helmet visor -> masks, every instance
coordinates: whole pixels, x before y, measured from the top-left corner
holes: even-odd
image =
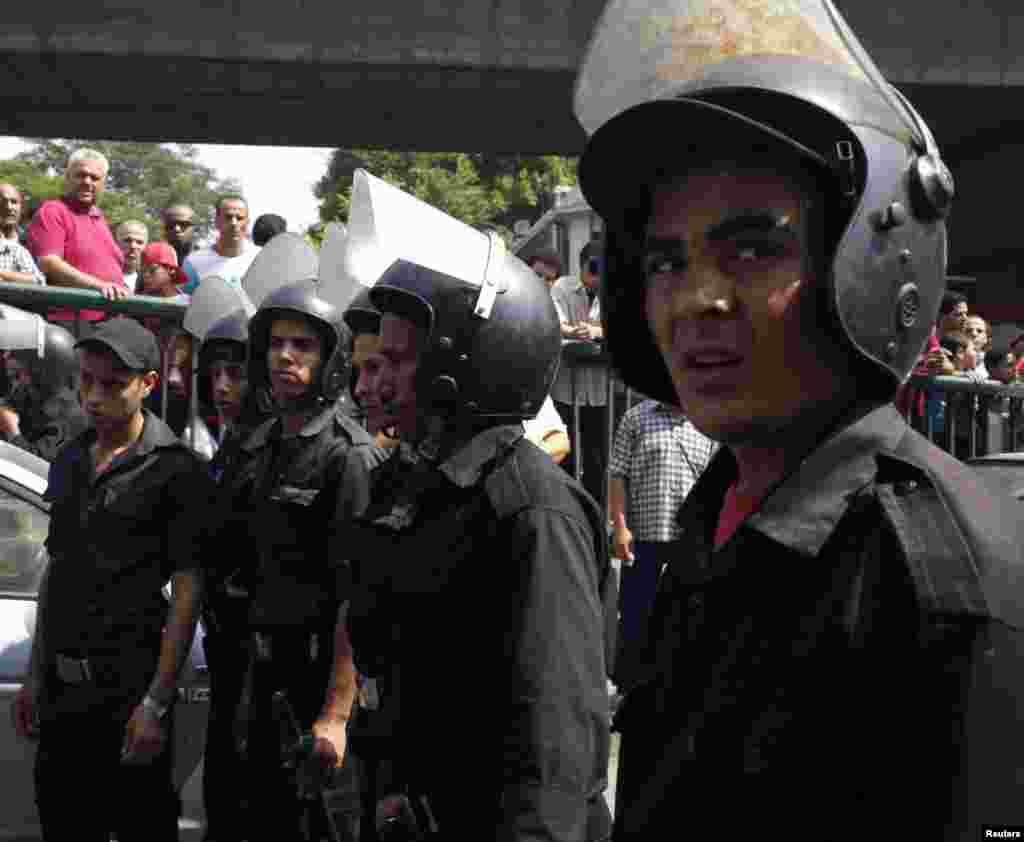
[[[45,323],[41,316],[20,311],[14,308],[4,307],[0,321],[0,351],[11,351],[30,350],[35,351],[40,360],[44,357],[45,345]]]
[[[483,284],[492,254],[492,243],[490,237],[359,168],[354,175],[348,242],[344,265],[346,273],[364,286],[372,286],[396,260],[403,259],[479,287]]]
[[[273,237],[260,251],[241,280],[242,287],[257,308],[269,294],[282,286],[303,282],[315,282],[318,276],[319,260],[316,250],[304,237],[292,232],[286,232]]]
[[[820,62],[877,88],[922,147],[926,143],[919,124],[892,90],[830,0],[611,0],[598,22],[576,79],[575,115],[589,136],[617,115],[640,103],[701,90],[702,81],[712,67],[731,60],[777,57],[796,57]]]
[[[214,324],[241,308],[250,318],[255,311],[251,301],[242,289],[218,276],[213,275],[205,277],[193,295],[183,321],[183,328],[201,342]]]

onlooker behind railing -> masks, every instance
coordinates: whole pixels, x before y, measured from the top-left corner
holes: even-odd
[[[991,349],[991,330],[985,319],[977,315],[969,315],[964,322],[963,332],[973,344],[977,357],[977,364],[975,370],[983,381],[989,379],[983,356]]]
[[[589,493],[603,506],[606,479],[608,427],[607,412],[608,371],[604,366],[568,365],[564,362],[560,366],[550,393],[557,409],[570,430],[571,451],[561,465],[571,475],[575,473],[576,458],[582,460],[582,483]],[[602,243],[590,241],[579,251],[580,277],[567,275],[559,279],[550,290],[560,321],[563,340],[598,341],[603,339],[598,291],[603,259]],[[574,430],[574,391],[579,408],[580,431]]]
[[[29,252],[19,241],[20,230],[19,226],[22,212],[22,196],[17,187],[9,183],[0,183],[0,281],[45,284],[45,279]]]
[[[548,249],[539,251],[527,259],[527,263],[530,267],[545,283],[550,290],[562,274],[562,265],[558,254],[553,250]]]
[[[1017,368],[1018,362],[1016,355],[1007,347],[998,347],[985,352],[984,363],[990,379],[1005,384],[1020,383],[1020,375]]]
[[[951,375],[955,373],[953,365],[940,349],[939,336],[948,332],[960,331],[967,317],[967,299],[962,293],[947,291],[943,296],[935,328],[929,336],[924,350],[912,375]],[[919,430],[924,431],[934,424],[941,409],[935,397],[927,395],[924,390],[905,384],[898,390],[895,400],[896,408]]]
[[[102,212],[96,204],[99,195],[104,189],[109,166],[107,159],[97,150],[80,148],[70,156],[65,174],[65,193],[62,197],[44,202],[35,215],[29,229],[29,247],[49,285],[83,288],[101,292],[107,299],[116,300],[131,294],[123,279],[124,258]],[[75,319],[75,311],[69,308],[53,308],[48,315],[49,320],[65,325]],[[107,318],[103,310],[81,310],[77,316],[86,323],[94,323]]]
[[[944,334],[940,340],[940,350],[946,354],[954,369],[953,376],[963,376],[975,381],[987,380],[987,376],[982,376],[978,372],[979,355],[974,344],[967,334],[962,332]]]
[[[188,278],[182,292],[192,294],[204,277],[216,275],[237,286],[260,250],[248,237],[249,214],[247,201],[241,195],[229,194],[221,197],[218,201],[215,222],[220,237],[213,245],[195,250],[185,260],[182,267]]]

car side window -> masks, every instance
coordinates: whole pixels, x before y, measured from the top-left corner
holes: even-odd
[[[46,512],[32,504],[0,488],[0,594],[7,596],[19,596],[32,597],[36,595],[48,558],[44,544],[47,536],[49,517]]]
[[[37,591],[49,558],[44,545],[48,528],[48,514],[42,509],[0,487],[0,683],[21,682],[27,672],[35,621]]]

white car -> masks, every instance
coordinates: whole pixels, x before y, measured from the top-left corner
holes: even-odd
[[[33,788],[34,743],[17,737],[12,724],[11,705],[25,677],[34,633],[38,584],[49,560],[44,545],[48,530],[49,506],[41,499],[47,483],[48,462],[4,442],[0,442],[0,778],[3,788],[0,811],[0,840],[27,840],[39,838],[40,833]],[[198,830],[202,819],[199,792],[200,761],[203,754],[209,698],[208,674],[202,652],[200,631],[183,674],[175,714],[175,778],[178,789],[183,791],[183,829]]]

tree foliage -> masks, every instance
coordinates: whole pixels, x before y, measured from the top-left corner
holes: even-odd
[[[42,187],[44,182],[32,179],[44,179],[49,191],[47,195],[32,195],[32,199],[52,198],[63,193],[63,173],[70,154],[79,147],[87,146],[103,153],[111,164],[105,189],[97,202],[113,226],[127,219],[137,219],[146,223],[152,238],[161,234],[160,213],[167,206],[180,203],[190,206],[195,212],[197,239],[206,237],[213,222],[216,199],[222,193],[239,192],[240,186],[232,180],[220,180],[215,171],[198,162],[198,150],[195,145],[24,138],[32,146],[12,161],[0,162],[0,175],[13,167],[11,180],[25,192],[27,185]]]
[[[353,171],[362,168],[470,225],[494,227],[508,239],[515,221],[525,219],[532,223],[551,206],[554,187],[576,185],[576,160],[554,156],[516,156],[483,154],[406,152],[370,149],[337,149],[331,156],[327,171],[314,188],[314,193],[320,201],[320,220],[347,222],[351,201],[351,186]]]

